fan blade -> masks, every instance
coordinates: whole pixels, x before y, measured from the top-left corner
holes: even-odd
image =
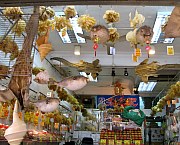
[[[91,37],[80,33],[77,33],[78,36],[84,38],[84,39],[88,39],[91,40]]]

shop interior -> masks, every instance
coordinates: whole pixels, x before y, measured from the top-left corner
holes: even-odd
[[[161,0],[154,2],[144,0],[122,1],[95,1],[91,0],[83,1],[73,1],[43,0],[45,1],[25,0],[24,2],[16,0],[7,0],[5,1],[0,1],[0,144],[5,145],[39,145],[43,144],[62,145],[180,145],[180,38],[180,2],[172,1],[165,1]]]

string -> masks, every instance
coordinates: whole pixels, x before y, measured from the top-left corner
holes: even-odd
[[[86,16],[88,13],[88,5],[86,5]]]

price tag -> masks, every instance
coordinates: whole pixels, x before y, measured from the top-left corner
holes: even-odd
[[[141,56],[141,49],[140,48],[136,48],[135,50],[134,48],[134,55],[138,57]]]
[[[52,92],[47,92],[47,97],[52,97]]]
[[[138,62],[138,56],[137,56],[133,54],[132,55],[132,61],[134,62]]]

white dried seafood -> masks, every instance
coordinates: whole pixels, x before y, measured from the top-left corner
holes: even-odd
[[[133,27],[135,29],[137,25],[142,26],[143,22],[144,24],[145,18],[141,13],[140,15],[136,9],[135,15],[133,19],[131,17],[131,12],[129,15],[130,27]]]
[[[13,114],[13,122],[11,126],[7,129],[6,129],[4,137],[7,139],[9,144],[12,145],[20,145],[21,141],[22,143],[23,138],[27,131],[26,125],[25,122],[20,119],[18,113],[18,106],[19,104],[17,100],[16,100],[14,109]]]
[[[126,40],[130,42],[132,48],[133,46],[134,48],[134,44],[138,44],[137,43],[136,35],[137,29],[133,30],[135,31],[131,31],[126,34]]]

